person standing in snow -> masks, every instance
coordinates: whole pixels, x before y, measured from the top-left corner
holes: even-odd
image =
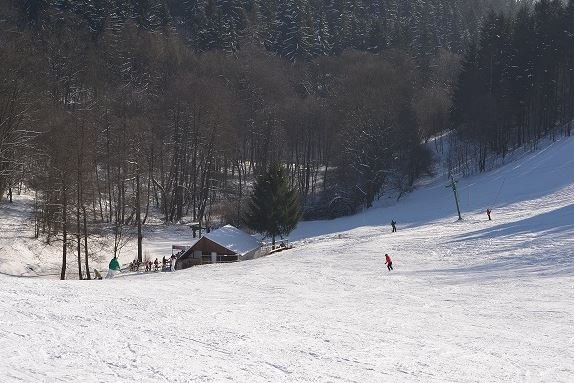
[[[175,255],[172,255],[170,259],[170,269],[173,273],[175,270],[176,259],[177,259]]]
[[[114,278],[112,277],[116,276],[114,275],[120,272],[120,265],[118,261],[116,256],[114,256],[114,257],[111,261],[110,260],[108,273],[106,277],[108,279]]]
[[[98,280],[102,280],[102,276],[101,275],[97,269],[94,269],[94,279]]]
[[[396,228],[396,223],[393,219],[391,222],[392,230],[392,232],[396,232],[397,231]]]
[[[159,262],[157,258],[156,258],[154,262],[154,271],[158,271],[159,267]]]
[[[387,265],[388,271],[394,270],[393,269],[392,264],[392,261],[389,255],[387,254],[385,254],[385,264]]]
[[[491,209],[489,208],[488,207],[486,211],[488,218],[488,220],[491,220],[491,214],[490,216],[491,212]]]

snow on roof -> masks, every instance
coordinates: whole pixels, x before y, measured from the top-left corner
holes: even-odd
[[[260,247],[260,242],[250,235],[231,225],[227,225],[205,234],[204,236],[224,247],[235,252],[240,255],[243,255],[259,247]]]

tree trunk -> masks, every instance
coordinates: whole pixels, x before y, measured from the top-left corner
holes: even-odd
[[[39,238],[40,231],[38,207],[37,194],[37,190],[35,191],[34,208],[34,238]]]
[[[91,281],[91,276],[90,272],[88,256],[89,255],[88,248],[88,240],[87,225],[87,221],[86,210],[84,206],[83,208],[83,215],[84,223],[83,221],[84,239],[85,263],[85,266],[87,274],[87,279]]]
[[[141,217],[140,194],[140,178],[139,167],[138,165],[136,176],[136,217],[138,234],[137,243],[137,256],[138,262],[142,262],[142,226]]]
[[[106,179],[108,195],[108,222],[113,222],[113,214],[112,205],[113,201],[111,181],[111,170],[110,163],[111,159],[110,144],[110,127],[107,121],[106,122],[107,127],[106,132],[106,154],[107,152],[106,161]],[[107,117],[107,110],[106,112],[106,119]]]
[[[62,259],[62,265],[60,279],[65,280],[66,273],[67,239],[67,198],[66,196],[67,192],[67,188],[66,183],[64,178],[62,178],[63,195],[62,208],[62,222],[63,236]]]
[[[151,147],[151,153],[149,166],[149,170],[147,186],[147,193],[146,206],[144,218],[141,224],[145,224],[147,220],[149,212],[150,203],[151,195],[152,181],[153,175],[154,157],[153,144]]]
[[[77,197],[76,212],[77,224],[76,228],[77,250],[78,270],[79,276],[79,280],[83,279],[82,271],[81,242],[80,206],[82,198],[81,185],[81,164],[80,153],[78,153],[77,166],[78,166],[77,171]]]
[[[102,202],[102,194],[100,188],[99,178],[98,173],[98,166],[96,163],[95,170],[95,182],[96,180],[95,186],[98,193],[98,200],[100,216],[101,221],[104,222],[104,216]]]
[[[77,223],[76,231],[77,247],[77,256],[78,266],[79,280],[83,280],[82,269],[81,244],[81,236],[80,215],[80,208],[79,206],[80,202],[78,201],[77,209],[76,213]]]

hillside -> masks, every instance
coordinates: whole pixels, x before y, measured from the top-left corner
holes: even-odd
[[[458,181],[464,221],[457,221],[452,193],[443,177],[430,180],[397,203],[380,200],[380,205],[356,216],[321,222],[304,222],[293,232],[294,249],[252,261],[196,267],[171,274],[135,275],[101,281],[61,281],[0,275],[0,345],[0,377],[3,382],[161,382],[394,382],[573,382],[573,139],[565,137],[496,170]],[[31,202],[22,197],[12,206],[2,205],[0,243],[0,270],[4,273],[34,275],[24,265],[50,270],[51,256],[32,246],[20,212]],[[159,230],[146,237],[147,250],[151,256],[160,256],[185,233]],[[388,252],[394,261],[394,270],[388,273],[382,260]],[[390,219],[398,220],[398,233],[391,233]],[[493,222],[486,219],[485,208],[492,208]]]

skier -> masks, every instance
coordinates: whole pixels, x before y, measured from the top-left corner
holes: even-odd
[[[387,264],[388,271],[389,271],[393,270],[392,263],[392,261],[389,255],[387,254],[385,254],[385,260],[386,258],[385,264]]]
[[[102,276],[97,269],[94,269],[94,279],[97,280],[102,280]]]
[[[154,271],[158,271],[159,267],[159,262],[157,258],[156,258],[154,262]]]
[[[393,219],[391,222],[392,230],[392,232],[396,232],[397,231],[396,228],[396,223]]]
[[[165,256],[163,256],[162,263],[162,271],[166,271],[166,268],[167,260]]]
[[[113,278],[115,274],[119,273],[120,271],[120,265],[118,261],[116,256],[114,256],[114,258],[110,261],[109,266],[109,270],[107,275],[106,278],[109,279]]]
[[[491,212],[491,209],[489,208],[488,207],[486,211],[488,218],[488,220],[491,220],[491,214],[490,216]]]

